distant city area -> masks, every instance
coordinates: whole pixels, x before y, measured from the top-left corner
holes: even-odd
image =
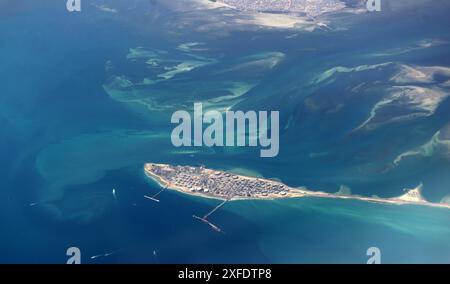
[[[209,0],[211,1],[225,4],[240,10],[260,12],[277,12],[279,13],[286,12],[304,13],[310,16],[314,16],[329,12],[340,10],[348,6],[353,6],[364,3],[364,0],[287,0],[215,0],[217,1]]]

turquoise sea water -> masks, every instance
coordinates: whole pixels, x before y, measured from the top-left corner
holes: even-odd
[[[403,189],[423,184],[425,198],[436,203],[449,194],[449,156],[444,144],[406,159],[396,166],[394,160],[401,154],[423,148],[438,131],[446,132],[450,118],[447,81],[449,75],[442,71],[429,82],[394,83],[392,79],[403,66],[422,67],[450,67],[448,25],[449,6],[438,1],[380,15],[338,16],[330,20],[334,31],[223,30],[219,33],[194,30],[186,18],[157,1],[135,1],[135,6],[119,1],[110,1],[118,13],[107,13],[89,4],[80,14],[70,14],[52,1],[17,1],[16,5],[1,4],[11,13],[0,13],[0,148],[0,177],[2,181],[0,192],[0,262],[65,263],[65,250],[71,246],[79,246],[85,263],[329,263],[366,263],[366,249],[373,246],[381,248],[383,263],[450,262],[450,211],[443,209],[382,205],[351,201],[306,198],[277,201],[242,201],[230,203],[210,218],[226,232],[218,234],[192,219],[192,214],[207,213],[217,202],[164,191],[158,204],[147,201],[142,197],[160,190],[142,174],[142,164],[149,161],[188,165],[198,165],[278,179],[291,186],[306,186],[311,189],[335,192],[343,185],[356,194],[389,197],[401,195]],[[233,109],[280,110],[282,130],[279,157],[261,160],[257,149],[177,149],[170,144],[170,114],[177,109],[189,109],[195,101],[201,101],[213,110],[233,105]],[[394,87],[406,85],[439,90],[443,98],[434,110],[396,100],[377,114],[369,126],[377,125],[373,130],[355,131]],[[188,72],[180,72],[180,63],[194,68]],[[390,122],[404,115],[417,118]]]

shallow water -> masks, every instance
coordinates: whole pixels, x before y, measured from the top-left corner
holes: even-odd
[[[191,218],[192,214],[207,213],[216,202],[164,191],[158,204],[147,201],[142,196],[160,190],[143,176],[142,165],[148,161],[188,165],[197,165],[278,179],[289,185],[334,192],[344,185],[356,194],[389,197],[400,195],[404,189],[424,183],[424,197],[437,203],[450,193],[450,160],[448,153],[439,148],[430,155],[417,155],[393,167],[396,156],[426,144],[439,130],[448,128],[450,100],[444,100],[431,115],[396,123],[388,123],[372,131],[354,131],[370,117],[371,110],[386,96],[399,65],[450,67],[447,6],[441,7],[431,0],[424,9],[413,9],[382,16],[345,16],[334,19],[335,27],[344,26],[347,30],[303,32],[292,38],[293,31],[232,31],[225,36],[186,30],[172,30],[162,24],[178,18],[152,17],[157,13],[165,13],[168,8],[153,4],[145,16],[121,3],[112,1],[119,13],[106,13],[90,7],[80,14],[69,14],[49,0],[39,4],[23,1],[23,5],[15,6],[13,16],[0,16],[0,76],[1,80],[0,113],[0,175],[3,185],[0,191],[1,262],[66,262],[65,250],[71,246],[81,247],[83,263],[147,263],[248,262],[281,263],[366,262],[366,249],[374,245],[381,249],[383,262],[450,262],[450,213],[443,209],[381,205],[342,200],[300,199],[277,201],[242,201],[230,203],[210,218],[227,233],[221,236]],[[267,160],[259,158],[259,150],[248,148],[174,148],[170,142],[170,114],[177,109],[191,109],[194,101],[202,101],[212,109],[280,110],[282,126],[280,156]],[[145,54],[141,60],[127,60],[130,48],[159,49],[158,68],[150,68]],[[189,59],[209,63],[184,72],[173,67]],[[117,76],[125,76],[132,84],[126,88],[104,88]],[[403,114],[411,110],[396,106],[377,120]],[[340,65],[353,71],[335,72],[326,80],[316,83],[329,70]],[[419,86],[450,91],[438,81]],[[180,49],[181,44],[200,41],[200,48]],[[359,71],[355,67],[389,63],[394,63]],[[144,78],[162,80],[143,86]]]

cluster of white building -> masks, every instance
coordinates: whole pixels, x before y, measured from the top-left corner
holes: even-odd
[[[260,12],[286,12],[304,13],[310,16],[316,16],[328,12],[336,11],[345,8],[346,4],[342,1],[338,0],[217,0],[217,2],[223,3],[241,10]]]
[[[226,198],[242,197],[245,198],[274,195],[285,196],[290,189],[286,186],[277,182],[268,180],[244,177],[225,172],[208,170],[202,167],[177,166],[173,167],[169,166],[161,167],[156,166],[151,169],[152,172],[173,184],[180,187],[185,188],[192,192],[205,193]]]

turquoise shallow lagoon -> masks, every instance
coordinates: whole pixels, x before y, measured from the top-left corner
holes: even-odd
[[[450,111],[449,4],[433,1],[390,1],[390,8],[380,14],[335,14],[319,17],[329,28],[270,29],[241,24],[232,18],[240,16],[217,10],[192,9],[189,1],[109,1],[107,9],[95,0],[86,2],[82,13],[68,13],[65,8],[49,0],[39,1],[16,0],[14,4],[0,4],[0,179],[0,263],[65,263],[67,247],[76,246],[81,249],[83,263],[366,263],[368,247],[380,247],[384,263],[450,263],[450,210],[415,206],[394,206],[342,200],[309,198],[274,201],[238,201],[229,203],[210,218],[226,232],[218,234],[193,219],[191,215],[208,213],[218,202],[167,191],[162,194],[160,203],[149,202],[142,196],[158,192],[159,188],[143,175],[144,162],[155,162],[208,167],[280,180],[291,186],[305,186],[313,190],[335,192],[344,188],[358,195],[387,197],[400,196],[404,189],[423,185],[423,197],[433,202],[447,201],[450,194]],[[207,109],[280,110],[280,155],[272,159],[261,159],[256,148],[174,148],[170,141],[172,112],[181,109],[191,111],[194,102],[202,102]]]

